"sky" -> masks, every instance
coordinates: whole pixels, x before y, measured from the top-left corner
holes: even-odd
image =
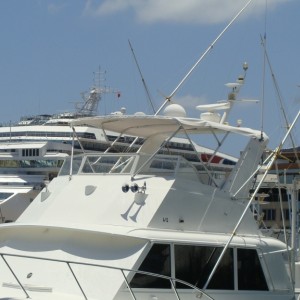
[[[101,86],[106,90],[99,107],[99,114],[108,114],[125,107],[128,114],[138,112],[153,113],[128,41],[131,43],[145,82],[150,92],[153,105],[156,110],[173,91],[192,67],[240,10],[244,7],[248,0],[63,0],[0,0],[0,33],[1,37],[0,60],[0,123],[5,124],[18,121],[22,115],[51,114],[74,110],[75,103],[82,101],[82,92],[87,92],[94,83],[95,74],[100,70],[102,79]],[[236,103],[229,115],[229,123],[235,125],[238,120],[242,120],[242,126],[264,130],[270,138],[269,148],[277,147],[287,130],[283,110],[291,124],[300,108],[300,39],[299,24],[300,0],[253,0],[234,23],[225,31],[173,96],[171,100],[184,106],[189,116],[199,117],[200,112],[194,108],[198,105],[213,103],[226,99],[230,90],[225,84],[236,80],[243,72],[242,63],[247,62],[249,66],[244,85],[239,94],[239,99],[254,99],[260,102]],[[298,122],[293,132],[295,143],[300,146]],[[235,152],[242,150],[239,146],[229,142],[228,151],[233,147]],[[270,64],[269,65],[260,39],[264,39]],[[291,147],[290,139],[285,147]]]

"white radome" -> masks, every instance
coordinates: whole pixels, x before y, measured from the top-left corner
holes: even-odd
[[[165,116],[178,117],[186,117],[186,112],[184,108],[181,105],[177,104],[170,104],[165,108],[164,113]]]

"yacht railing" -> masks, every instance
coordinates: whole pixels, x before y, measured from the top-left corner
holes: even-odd
[[[89,300],[75,273],[71,265],[78,265],[103,268],[113,270],[120,271],[124,279],[124,282],[130,294],[132,300],[136,300],[137,289],[131,287],[125,272],[145,275],[167,280],[170,282],[171,289],[174,293],[175,299],[179,300],[181,299],[178,290],[175,283],[179,283],[184,285],[192,289],[198,293],[197,298],[207,297],[202,299],[215,300],[201,289],[185,281],[171,277],[155,273],[125,268],[96,264],[80,262],[67,260],[60,260],[58,259],[44,258],[24,255],[12,254],[0,253],[1,257],[18,284],[23,291],[26,296],[29,300],[31,298],[26,289],[26,286],[22,284],[21,280],[18,277],[10,265],[5,257],[14,257],[21,258],[38,260],[62,263],[66,264],[80,291],[84,299]]]
[[[115,154],[100,153],[95,154],[75,155],[72,160],[70,157],[65,160],[58,176],[63,176],[70,175],[70,169],[72,170],[71,175],[84,174],[103,174],[101,173],[110,174],[136,174],[141,173],[146,174],[163,173],[188,172],[192,172],[197,173],[197,172],[193,165],[183,158],[175,155],[158,155],[149,159],[149,157],[140,155],[135,153]],[[137,161],[138,158],[145,160],[141,167]]]

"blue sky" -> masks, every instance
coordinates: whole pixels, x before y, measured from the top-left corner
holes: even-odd
[[[151,112],[143,86],[128,43],[128,38],[131,42],[156,108],[160,106],[165,96],[170,94],[190,68],[238,11],[246,4],[245,0],[54,0],[0,0],[0,29],[1,39],[0,62],[0,80],[1,100],[0,123],[17,122],[21,116],[42,113],[56,113],[73,110],[73,103],[81,100],[80,92],[88,91],[93,82],[93,73],[100,69],[107,72],[105,85],[115,92],[120,91],[122,96],[118,99],[114,92],[105,95],[100,106],[100,113],[104,114],[126,107],[128,114],[138,111]],[[235,80],[242,72],[242,63],[247,60],[249,66],[245,85],[240,93],[240,98],[265,100],[257,104],[251,103],[237,104],[232,111],[230,121],[234,125],[237,119],[242,119],[244,126],[260,129],[262,125],[261,119],[263,114],[263,128],[270,137],[270,147],[275,147],[282,137],[285,131],[278,98],[271,77],[268,66],[264,66],[263,49],[260,42],[260,36],[266,34],[267,50],[284,103],[287,115],[291,122],[299,109],[300,99],[300,43],[299,22],[300,0],[254,0],[216,44],[173,98],[174,101],[186,105],[190,116],[197,117],[200,112],[193,109],[196,105],[216,102],[226,98],[229,90],[224,84]],[[299,125],[294,134],[299,146]]]

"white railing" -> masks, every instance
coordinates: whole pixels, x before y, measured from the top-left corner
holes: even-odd
[[[180,283],[197,292],[199,298],[206,299],[215,300],[202,290],[195,286],[187,282],[178,279],[163,275],[142,271],[124,268],[95,264],[64,260],[45,258],[30,256],[23,255],[11,254],[0,253],[0,255],[4,262],[15,279],[18,287],[22,289],[27,298],[30,299],[31,298],[28,292],[26,285],[23,285],[21,281],[18,277],[13,269],[5,257],[15,257],[19,258],[30,259],[54,262],[65,264],[67,265],[69,270],[81,293],[83,298],[86,300],[88,300],[87,294],[85,292],[80,282],[73,269],[72,270],[72,265],[78,265],[94,267],[104,268],[121,272],[126,286],[130,295],[131,299],[136,300],[136,296],[138,289],[131,287],[127,277],[126,277],[125,273],[136,274],[140,274],[150,276],[167,280],[170,282],[171,290],[173,292],[175,299],[179,300],[181,299],[177,288],[176,287],[176,283]],[[2,285],[5,286],[4,282]],[[201,297],[205,296],[205,298]]]

